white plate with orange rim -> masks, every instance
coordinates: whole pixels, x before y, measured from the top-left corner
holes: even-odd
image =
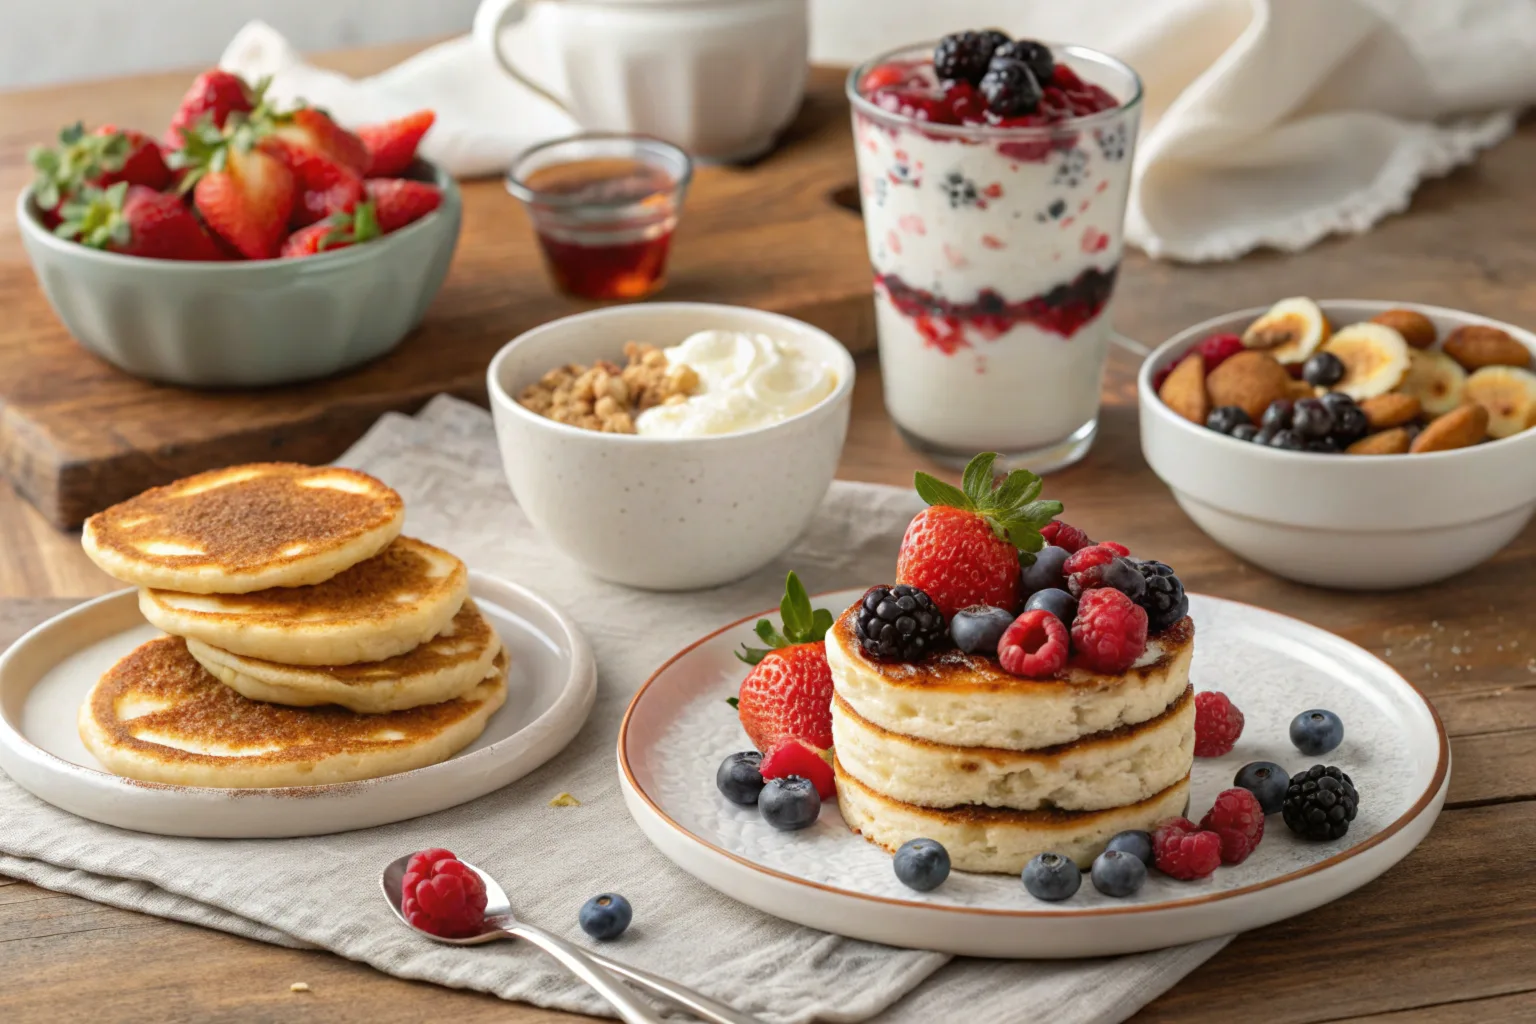
[[[524,587],[471,570],[470,592],[497,632],[509,654],[508,697],[477,740],[444,763],[363,781],[300,787],[245,789],[179,786],[126,779],[106,772],[78,739],[77,712],[88,691],[105,670],[139,644],[161,634],[139,615],[136,589],[121,591],[78,605],[31,630],[0,657],[0,769],[40,799],[85,818],[132,830],[166,835],[220,838],[270,838],[328,834],[400,821],[464,803],[522,778],[562,750],[582,727],[596,699],[596,667],[588,642],[573,622],[556,607]]]
[[[1310,843],[1291,834],[1277,814],[1267,818],[1264,841],[1246,861],[1194,882],[1179,882],[1152,871],[1141,891],[1126,899],[1104,897],[1085,878],[1078,894],[1060,903],[1040,902],[1026,892],[1017,876],[956,873],[930,894],[909,890],[894,877],[890,855],[847,830],[834,801],[825,802],[816,825],[799,832],[777,832],[751,807],[738,807],[721,797],[714,782],[717,764],[731,752],[752,748],[729,703],[746,671],[731,652],[753,639],[754,615],[710,634],[674,655],[637,691],[620,728],[618,754],[621,786],[631,814],[653,844],[679,866],[728,896],[784,919],[838,934],[891,945],[986,957],[1059,958],[1112,955],[1162,948],[1259,927],[1326,904],[1383,874],[1416,846],[1433,826],[1446,796],[1450,763],[1448,740],[1439,718],[1423,696],[1387,664],[1353,644],[1308,623],[1240,603],[1191,594],[1196,640],[1192,679],[1197,690],[1222,689],[1245,714],[1247,724],[1235,749],[1226,757],[1195,760],[1190,815],[1198,819],[1244,763],[1272,760],[1295,772],[1321,761],[1350,773],[1360,793],[1360,810],[1348,834],[1336,843]],[[1344,744],[1320,758],[1302,756],[1289,741],[1288,727],[1295,714],[1317,706],[1336,711],[1346,723]],[[820,595],[813,602],[837,614],[862,596],[863,588]]]

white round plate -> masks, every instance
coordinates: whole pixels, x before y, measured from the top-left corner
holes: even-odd
[[[726,698],[734,695],[747,669],[731,654],[741,643],[753,643],[752,616],[699,640],[670,659],[638,690],[621,727],[618,750],[621,784],[631,813],[647,837],[676,864],[725,894],[771,914],[826,931],[886,944],[973,956],[1051,958],[1112,955],[1160,948],[1259,927],[1327,903],[1381,875],[1411,850],[1431,828],[1445,799],[1450,751],[1442,724],[1426,700],[1390,666],[1336,635],[1295,619],[1234,602],[1191,594],[1197,636],[1192,674],[1196,689],[1225,691],[1246,716],[1245,732],[1229,756],[1195,760],[1190,813],[1197,821],[1244,763],[1275,760],[1293,773],[1321,760],[1349,773],[1361,794],[1361,809],[1347,836],[1337,843],[1309,843],[1291,834],[1277,814],[1268,818],[1263,842],[1245,862],[1195,882],[1179,882],[1153,871],[1140,892],[1125,900],[1103,897],[1086,878],[1076,896],[1055,905],[1033,899],[1016,876],[955,873],[933,893],[915,893],[896,880],[889,855],[847,829],[833,801],[825,803],[817,824],[801,832],[777,832],[753,808],[733,806],[716,791],[714,772],[727,753],[752,748]],[[1347,730],[1342,746],[1319,759],[1302,756],[1288,741],[1289,722],[1299,712],[1320,706],[1340,714]],[[813,603],[838,613],[862,596],[862,589],[822,595]]]
[[[566,614],[525,588],[489,575],[470,572],[470,593],[497,631],[509,653],[508,698],[475,742],[447,762],[365,781],[304,787],[237,789],[179,786],[130,780],[107,773],[81,743],[76,728],[77,710],[91,687],[107,668],[137,645],[160,634],[139,615],[136,590],[121,591],[77,606],[30,631],[0,657],[0,769],[39,798],[82,817],[127,829],[166,835],[223,838],[269,838],[328,834],[390,823],[437,811],[477,798],[523,777],[562,750],[582,727],[596,698],[596,666],[587,641]]]

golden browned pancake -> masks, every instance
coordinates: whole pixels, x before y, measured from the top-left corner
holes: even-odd
[[[96,684],[79,711],[79,732],[86,747],[109,771],[131,778],[159,783],[236,788],[313,785],[373,778],[444,761],[479,736],[489,718],[505,699],[504,661],[498,661],[499,671],[462,697],[442,703],[378,715],[362,715],[334,706],[302,709],[248,700],[214,678],[191,656],[181,638],[163,637],[140,645],[112,667]]]
[[[467,596],[467,572],[462,562],[449,553],[413,538],[399,537],[381,553],[319,584],[305,587],[277,588],[240,595],[190,594],[159,590],[140,591],[140,610],[151,623],[170,634],[196,639],[227,652],[281,664],[330,666],[379,661],[401,655],[437,635],[453,619]]]
[[[436,636],[408,652],[383,661],[319,667],[290,666],[233,654],[188,638],[188,650],[215,677],[248,698],[297,706],[336,704],[361,713],[382,713],[450,700],[467,692],[496,671],[494,664],[502,646],[496,632],[472,600],[465,600],[455,618]]]
[[[238,593],[319,583],[380,551],[398,535],[404,520],[403,501],[397,493],[374,478],[354,470],[283,463],[257,463],[206,472],[150,490],[88,518],[81,541],[87,554],[108,574],[135,585],[192,593]]]

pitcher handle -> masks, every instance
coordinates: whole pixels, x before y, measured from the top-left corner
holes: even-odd
[[[506,73],[526,88],[549,102],[566,114],[571,113],[567,102],[520,71],[504,54],[500,45],[500,33],[503,28],[521,22],[527,16],[529,9],[536,0],[482,0],[475,14],[472,33],[478,45],[487,51]]]

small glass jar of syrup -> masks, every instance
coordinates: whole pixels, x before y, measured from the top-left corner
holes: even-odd
[[[630,300],[646,297],[662,287],[671,238],[691,175],[691,161],[680,148],[647,136],[590,133],[544,143],[523,153],[507,176],[507,190],[524,203],[537,235],[551,276],[559,290],[581,299]]]

